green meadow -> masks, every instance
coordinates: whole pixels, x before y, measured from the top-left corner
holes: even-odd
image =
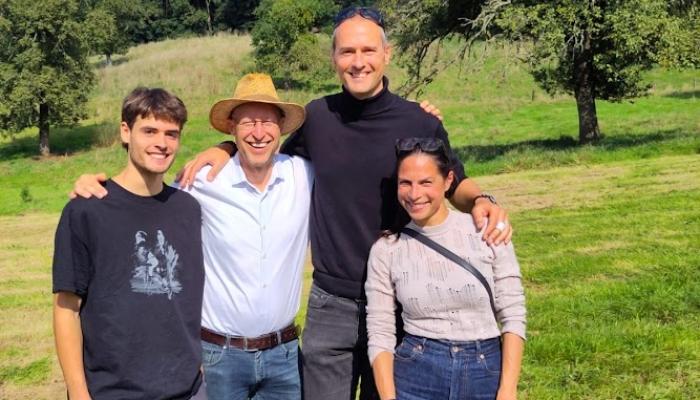
[[[452,65],[419,96],[441,107],[452,142],[470,173],[484,189],[495,194],[508,210],[516,231],[514,241],[524,275],[529,311],[528,338],[520,386],[520,399],[700,399],[700,154],[700,73],[696,70],[653,70],[646,75],[650,96],[617,103],[601,101],[597,104],[603,139],[594,145],[578,146],[576,104],[570,96],[544,94],[514,57],[518,50],[499,44],[476,48],[464,65]],[[164,86],[182,97],[190,112],[178,160],[168,178],[195,153],[226,138],[208,126],[208,109],[215,100],[231,95],[235,81],[253,66],[248,36],[220,35],[212,37],[172,40],[135,47],[107,69],[94,60],[98,81],[88,106],[90,118],[74,128],[52,129],[52,157],[37,159],[37,132],[31,129],[0,140],[0,374],[0,399],[63,399],[66,395],[54,351],[51,327],[51,261],[55,226],[73,181],[84,172],[118,172],[126,156],[116,140],[121,98],[136,85]],[[281,97],[303,103],[326,93],[282,90]],[[396,65],[388,70],[392,88],[397,88],[406,76]],[[327,93],[338,90],[337,82],[327,81]],[[450,57],[455,48],[448,46],[442,55]],[[298,319],[303,324],[305,301]],[[310,265],[307,270],[306,290],[310,279]]]

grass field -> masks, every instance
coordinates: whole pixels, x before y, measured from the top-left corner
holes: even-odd
[[[627,103],[597,103],[604,139],[596,145],[578,147],[572,138],[577,135],[575,104],[566,96],[549,97],[536,88],[524,69],[506,59],[507,48],[492,47],[479,67],[451,68],[428,88],[424,96],[442,107],[452,142],[481,186],[496,194],[509,211],[516,229],[515,244],[522,265],[528,299],[529,334],[521,383],[521,399],[700,399],[700,177],[700,113],[697,71],[653,71],[647,76],[653,87],[650,96]],[[119,101],[128,89],[139,84],[164,85],[182,96],[191,112],[178,165],[195,152],[224,138],[210,129],[204,116],[213,100],[230,94],[234,82],[250,64],[248,37],[220,36],[211,38],[168,41],[135,48],[113,68],[98,69],[99,83],[89,106],[93,117],[79,128],[54,130],[52,141],[55,155],[46,160],[35,159],[36,133],[30,130],[0,141],[0,339],[0,399],[65,399],[61,374],[54,356],[50,316],[50,269],[54,228],[72,182],[81,172],[101,170],[113,174],[124,162],[123,152],[114,142]],[[282,95],[304,103],[319,94],[294,91]],[[392,86],[403,77],[401,70],[391,69]]]
[[[690,155],[614,162],[603,165],[562,167],[541,171],[526,171],[483,177],[479,181],[499,196],[510,211],[517,230],[515,241],[525,277],[529,311],[529,335],[521,386],[523,399],[695,399],[700,390],[700,264],[697,239],[700,235],[700,156]],[[50,319],[50,264],[53,230],[58,217],[55,213],[0,217],[0,230],[5,233],[0,243],[0,305],[3,311],[0,321],[0,374],[2,399],[62,398],[61,376],[53,355]]]

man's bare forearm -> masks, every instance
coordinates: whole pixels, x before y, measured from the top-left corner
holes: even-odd
[[[77,400],[90,399],[84,371],[83,358],[83,340],[79,315],[80,301],[79,297],[71,293],[59,292],[54,297],[54,330],[57,353],[70,399]]]
[[[474,201],[476,197],[482,193],[480,187],[471,178],[466,178],[460,182],[450,200],[451,203],[454,207],[463,212],[470,212],[475,204]]]

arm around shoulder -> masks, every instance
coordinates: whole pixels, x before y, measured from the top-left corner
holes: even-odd
[[[493,197],[482,193],[478,185],[471,179],[465,178],[458,185],[454,193],[450,199],[451,204],[460,211],[471,213],[475,224],[479,230],[484,229],[484,233],[483,238],[487,243],[499,245],[502,243],[509,243],[513,232],[512,227],[508,220],[508,214],[506,210],[492,201]],[[483,223],[488,219],[488,224]]]
[[[207,181],[213,181],[218,174],[226,165],[237,149],[234,142],[227,141],[205,150],[197,154],[194,159],[187,162],[183,168],[177,173],[175,181],[178,181],[181,188],[187,188],[191,187],[198,172],[206,165],[213,166],[207,175]]]

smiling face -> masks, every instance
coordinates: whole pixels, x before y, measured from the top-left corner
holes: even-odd
[[[447,216],[448,210],[445,201],[445,193],[450,187],[454,178],[452,170],[446,177],[442,175],[433,156],[423,153],[416,153],[408,156],[400,162],[398,170],[398,189],[397,194],[399,202],[416,224],[420,226],[431,226],[443,222]]]
[[[161,119],[157,119],[151,115],[144,118],[137,116],[131,129],[126,122],[121,122],[120,129],[121,139],[128,147],[129,164],[137,169],[141,174],[155,176],[164,174],[172,164],[179,147],[181,128],[177,123]]]
[[[357,99],[366,99],[379,93],[383,87],[382,79],[385,67],[389,62],[391,54],[391,49],[385,41],[381,27],[374,22],[359,15],[357,15],[342,22],[336,29],[334,33],[333,64],[336,71],[345,88]]]
[[[273,157],[279,148],[280,140],[280,126],[282,122],[281,111],[274,105],[263,103],[246,103],[234,109],[230,123],[229,130],[235,136],[241,165],[244,170],[258,171],[271,168]]]

